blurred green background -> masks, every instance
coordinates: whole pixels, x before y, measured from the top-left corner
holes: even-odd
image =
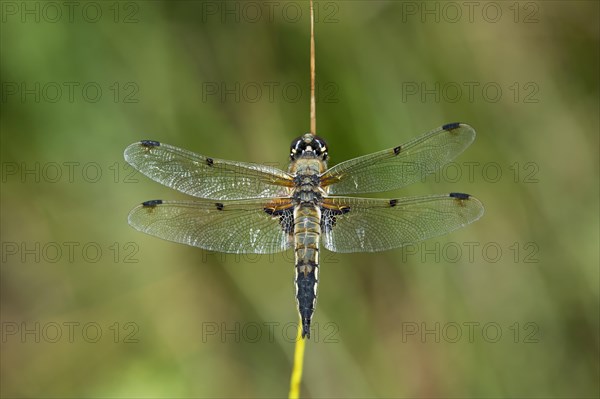
[[[288,393],[296,319],[292,255],[227,257],[142,235],[127,225],[126,214],[135,204],[148,199],[182,199],[186,197],[133,172],[123,163],[122,152],[129,143],[150,138],[214,157],[286,166],[290,141],[308,130],[309,38],[308,2],[75,2],[1,2],[1,150],[2,172],[1,209],[1,395],[5,397],[280,397]],[[307,345],[302,393],[308,397],[599,397],[599,99],[599,2],[482,2],[318,1],[316,26],[318,95],[317,132],[329,142],[331,164],[402,143],[445,123],[463,120],[479,132],[475,143],[443,172],[388,197],[457,191],[471,193],[483,201],[487,212],[479,222],[446,236],[407,249],[375,254],[324,254],[313,338]]]

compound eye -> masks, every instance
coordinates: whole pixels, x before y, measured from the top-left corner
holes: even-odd
[[[299,155],[302,151],[303,142],[301,138],[294,140],[291,144],[290,150],[290,154],[291,158],[294,158]]]
[[[301,142],[301,140],[294,140],[292,143],[290,148],[291,152],[297,152],[300,146]]]
[[[316,151],[320,153],[323,153],[327,151],[326,144],[326,143],[323,139],[319,137],[315,137],[314,142]]]

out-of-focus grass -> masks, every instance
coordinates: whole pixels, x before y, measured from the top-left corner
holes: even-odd
[[[96,3],[103,14],[97,23],[88,22],[77,8],[70,23],[65,7],[56,23],[50,13],[36,21],[22,7],[44,10],[43,3],[3,2],[1,30],[2,248],[1,284],[2,338],[1,391],[3,396],[144,397],[284,396],[288,384],[296,319],[290,254],[271,257],[226,257],[140,235],[126,225],[127,211],[138,202],[155,198],[176,199],[185,197],[137,175],[130,176],[121,157],[126,144],[148,137],[215,157],[274,164],[285,168],[289,142],[308,130],[308,6],[302,2],[303,15],[295,22],[292,6],[278,5],[269,22],[265,3],[259,22],[239,3],[240,14],[208,14],[220,2],[178,2]],[[475,9],[471,23],[464,3],[457,23],[442,2],[318,2],[320,19],[317,24],[318,133],[328,140],[332,163],[399,144],[444,123],[459,120],[473,125],[479,134],[475,144],[456,161],[462,174],[454,179],[455,168],[389,196],[465,191],[479,197],[487,207],[485,217],[467,228],[409,250],[372,254],[344,255],[324,253],[314,339],[307,346],[303,391],[307,396],[462,397],[598,397],[598,383],[598,223],[598,2],[528,2],[500,4],[501,14],[497,23],[483,17],[483,3]],[[425,6],[439,7],[440,17],[419,14]],[[220,91],[240,85],[240,99]],[[21,334],[39,324],[39,344],[35,333]],[[295,86],[303,89],[300,99],[293,101]],[[55,322],[63,335],[53,342]],[[55,85],[63,94],[53,103]],[[94,103],[94,86],[103,91]],[[498,86],[503,93],[496,102],[494,91]],[[253,101],[256,86],[263,94]],[[434,93],[423,95],[421,84]],[[98,326],[103,335],[93,342]],[[71,340],[67,322],[75,329]],[[206,92],[217,85],[219,94]]]

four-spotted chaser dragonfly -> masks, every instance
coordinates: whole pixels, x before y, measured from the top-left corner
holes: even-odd
[[[269,166],[211,158],[158,142],[146,140],[130,145],[124,152],[125,160],[139,171],[157,182],[200,199],[192,201],[147,201],[136,207],[129,214],[128,223],[138,230],[163,239],[218,252],[267,254],[294,249],[296,299],[303,326],[302,336],[310,337],[310,323],[316,305],[320,243],[328,250],[343,253],[384,251],[451,232],[480,218],[483,213],[483,205],[471,195],[460,193],[391,199],[355,198],[340,195],[389,191],[415,182],[453,159],[474,141],[475,131],[466,124],[450,123],[402,145],[343,162],[327,169],[328,149],[324,139],[308,133],[292,142],[288,172]]]

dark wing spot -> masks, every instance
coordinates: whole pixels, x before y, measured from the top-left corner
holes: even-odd
[[[395,155],[398,155],[399,154],[401,150],[401,146],[398,146],[393,149]]]
[[[456,198],[462,200],[466,200],[470,198],[470,196],[469,194],[461,193],[450,193],[449,196],[453,198]]]
[[[397,200],[395,199],[391,199],[389,202],[390,207],[395,207],[397,203]]]
[[[268,214],[275,217],[276,216],[280,216],[284,215],[289,212],[290,212],[290,208],[286,209],[281,209],[277,210],[274,208],[264,208],[264,211]]]
[[[334,215],[332,216],[342,215],[348,213],[352,209],[348,206],[341,206],[337,209],[334,209],[322,207],[321,208],[322,215],[328,215],[326,216]]]
[[[288,234],[293,234],[294,225],[293,208],[289,207],[291,208],[285,209],[281,209],[277,210],[273,208],[264,208],[264,212],[273,217],[273,218],[278,217],[282,230]]]
[[[220,211],[222,211],[224,207],[223,203],[215,203],[216,209]]]
[[[337,216],[346,214],[351,211],[351,207],[347,206],[343,206],[338,209],[331,209],[322,207],[321,210],[322,211],[321,224],[322,229],[324,233],[331,231],[331,229],[335,227],[337,223]]]
[[[294,220],[293,211],[290,209],[286,210],[284,210],[279,218],[280,224],[282,228],[285,233],[290,235],[293,234],[294,226]]]
[[[156,147],[160,146],[160,143],[158,141],[148,140],[143,140],[140,142],[142,146],[149,148]]]
[[[143,208],[144,207],[153,208],[163,203],[163,201],[161,200],[149,200],[151,201],[146,201],[142,203]]]
[[[336,219],[334,215],[334,211],[331,210],[327,208],[321,208],[322,210],[321,224],[322,232],[325,233],[329,232],[336,224]]]
[[[207,158],[206,160],[206,164],[210,167],[212,167],[214,162],[212,158]]]
[[[442,126],[442,129],[448,131],[450,131],[458,128],[459,126],[460,128],[460,122],[456,122],[452,123],[449,123]]]

